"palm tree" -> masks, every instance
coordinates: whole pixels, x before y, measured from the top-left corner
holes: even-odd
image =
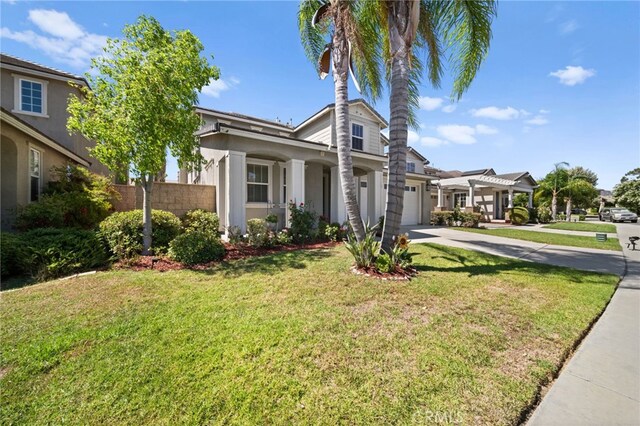
[[[389,163],[388,170],[387,200],[382,243],[382,248],[387,251],[391,248],[394,236],[398,235],[402,216],[406,175],[406,159],[408,126],[416,124],[414,112],[418,104],[419,93],[418,86],[422,78],[425,65],[421,57],[426,57],[427,78],[434,87],[439,87],[443,69],[442,55],[447,51],[454,71],[453,97],[458,100],[469,87],[489,49],[491,37],[491,23],[496,14],[496,2],[492,0],[477,0],[471,1],[398,0],[394,1],[365,2],[363,13],[367,20],[373,20],[380,29],[383,57],[390,89]]]
[[[328,76],[330,63],[333,72],[335,96],[336,132],[339,170],[344,201],[350,223],[357,241],[362,241],[365,237],[365,231],[357,201],[357,189],[354,181],[349,123],[348,89],[348,74],[354,75],[352,63],[362,78],[361,85],[354,79],[355,87],[362,90],[368,98],[375,99],[381,85],[375,43],[366,45],[377,38],[374,28],[366,22],[358,21],[360,3],[346,0],[331,0],[327,2],[316,0],[301,0],[298,16],[300,35],[308,58],[316,65],[321,78]]]
[[[554,164],[554,170],[547,174],[541,182],[538,190],[542,195],[551,196],[551,206],[552,220],[556,222],[557,212],[557,200],[562,190],[566,187],[569,180],[569,175],[567,169],[569,167],[569,163],[565,162],[561,162]]]
[[[574,200],[592,200],[596,197],[598,193],[592,182],[591,176],[587,174],[581,174],[581,170],[576,168],[576,169],[569,170],[568,179],[565,186],[560,190],[565,199],[566,205],[566,221],[571,221],[571,212]]]

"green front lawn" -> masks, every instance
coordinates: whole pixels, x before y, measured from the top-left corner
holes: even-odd
[[[616,251],[621,251],[622,249],[617,239],[611,237],[604,242],[600,242],[595,239],[595,233],[593,237],[530,231],[511,228],[497,229],[471,228],[455,228],[455,230],[468,232],[485,234],[528,241],[546,244],[598,249]]]
[[[558,222],[543,226],[543,228],[562,230],[579,231],[592,232],[613,233],[617,232],[615,225],[609,224],[598,223],[590,222]]]
[[[227,264],[210,271],[137,272],[111,271],[74,279],[46,283],[3,293],[0,317],[0,418],[2,424],[175,424],[299,424],[424,423],[438,413],[467,424],[514,424],[532,401],[540,385],[547,382],[576,341],[611,299],[618,277],[542,265],[441,246],[416,245],[411,247],[421,275],[410,282],[377,281],[349,273],[351,258],[343,246],[326,250],[289,252]]]

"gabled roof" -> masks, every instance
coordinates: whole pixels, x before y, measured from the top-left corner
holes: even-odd
[[[44,73],[73,80],[77,80],[82,82],[88,86],[86,79],[82,76],[73,74],[26,60],[2,53],[0,53],[0,64],[4,65],[4,64],[29,70],[41,73]]]
[[[363,98],[359,98],[347,102],[350,105],[361,104],[379,120],[383,127],[387,127],[388,123],[386,119],[380,114],[367,102]],[[327,105],[295,127],[296,131],[308,124],[318,117],[329,111],[335,107],[335,102]]]
[[[21,119],[4,108],[0,106],[0,116],[2,120],[8,124],[29,135],[40,142],[50,147],[71,159],[87,167],[91,164],[88,160],[72,151],[66,147],[26,122]]]
[[[511,172],[513,173],[508,173],[496,175],[496,177],[505,178],[503,179],[517,180],[526,175],[528,175],[528,172]]]
[[[283,123],[277,121],[260,118],[243,114],[232,112],[227,112],[199,106],[195,106],[196,111],[221,115],[224,115],[237,118],[243,120],[256,122],[258,124],[265,124],[271,126],[275,126],[289,132],[293,132],[293,128]]]
[[[430,163],[429,160],[416,150],[412,147],[408,147],[408,151],[412,153],[424,162],[422,163],[426,165]]]
[[[495,171],[491,168],[486,168],[488,169],[482,169],[467,171],[462,172],[461,175],[462,176],[484,175],[495,175]]]

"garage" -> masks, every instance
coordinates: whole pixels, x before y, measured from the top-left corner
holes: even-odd
[[[404,205],[401,223],[401,225],[416,225],[421,221],[419,220],[420,214],[419,189],[419,184],[410,182],[405,186],[404,199]]]

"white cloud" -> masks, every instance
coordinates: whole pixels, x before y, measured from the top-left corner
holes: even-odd
[[[502,108],[503,109],[493,106],[483,108],[471,110],[472,115],[475,117],[489,118],[499,120],[510,120],[518,118],[522,114],[524,113],[529,114],[524,110],[519,111],[512,107]]]
[[[417,142],[421,139],[420,138],[419,134],[412,130],[408,130],[408,144],[412,144]]]
[[[76,68],[83,68],[87,66],[92,58],[101,54],[108,38],[105,36],[87,32],[78,24],[73,21],[66,13],[53,10],[34,9],[29,11],[29,20],[45,34],[37,33],[31,30],[19,31],[13,31],[5,26],[0,29],[0,37],[10,39],[27,45],[34,49],[42,51],[53,59],[70,65]]]
[[[566,68],[558,70],[549,74],[549,76],[557,77],[560,83],[565,85],[572,86],[583,83],[589,78],[595,75],[595,69],[585,69],[580,66],[566,66]]]
[[[211,79],[209,84],[202,89],[201,93],[206,96],[210,96],[215,98],[219,98],[222,92],[226,91],[239,84],[240,82],[237,78],[231,77],[228,81],[221,78],[217,80]]]
[[[437,127],[437,131],[439,135],[450,141],[454,143],[463,144],[472,144],[477,142],[474,136],[476,133],[476,129],[472,127],[463,125],[442,125]]]
[[[423,110],[430,111],[436,110],[436,109],[440,108],[443,103],[443,99],[441,98],[434,98],[428,97],[424,96],[426,97],[419,97],[419,108]]]
[[[560,33],[564,35],[569,34],[575,31],[580,27],[575,19],[571,19],[571,20],[564,22],[563,23],[559,25],[559,29]]]
[[[548,110],[544,109],[540,109],[539,112],[541,114],[548,114],[551,112]]]
[[[479,124],[475,126],[475,130],[477,134],[483,134],[487,135],[499,133],[497,129],[486,125],[480,124]]]
[[[538,125],[538,126],[547,124],[549,121],[548,119],[541,115],[538,115],[533,118],[529,120],[525,121],[525,123],[533,125]]]
[[[438,138],[425,136],[420,139],[420,142],[423,146],[428,147],[436,147],[448,144],[448,141],[441,139]]]
[[[65,39],[77,39],[83,36],[85,32],[82,28],[71,19],[67,13],[61,12],[54,10],[35,9],[29,11],[28,19],[32,22],[42,31],[51,35]]]
[[[451,105],[444,106],[442,109],[442,111],[446,113],[450,113],[455,111],[457,107],[457,105],[453,104],[449,104]]]

